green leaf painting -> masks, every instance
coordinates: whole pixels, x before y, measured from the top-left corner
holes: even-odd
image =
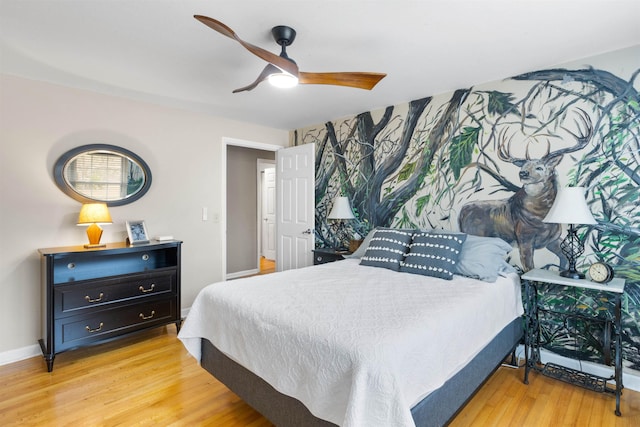
[[[460,179],[460,171],[471,162],[473,151],[478,142],[478,136],[482,128],[478,127],[465,127],[461,133],[453,138],[450,145],[450,165],[456,180]]]
[[[519,114],[516,106],[513,102],[515,99],[514,94],[497,91],[490,91],[485,93],[488,93],[487,108],[488,112],[493,115],[505,115],[508,113],[512,113]]]

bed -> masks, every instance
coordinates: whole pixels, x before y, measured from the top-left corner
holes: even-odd
[[[277,426],[425,426],[446,424],[518,344],[522,335],[522,310],[520,281],[517,274],[504,272],[492,282],[455,274],[447,279],[366,264],[366,255],[338,262],[208,285],[199,293],[179,334],[184,345],[203,367]]]

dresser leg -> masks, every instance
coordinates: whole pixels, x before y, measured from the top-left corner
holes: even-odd
[[[40,339],[39,342],[41,349],[43,353],[43,356],[47,365],[47,371],[52,373],[54,360],[55,358],[55,354],[49,352],[44,343],[44,339]]]
[[[45,356],[45,360],[47,364],[47,371],[52,373],[54,361],[55,356],[53,355],[48,355],[50,356]]]

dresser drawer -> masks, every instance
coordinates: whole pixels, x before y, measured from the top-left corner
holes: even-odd
[[[79,346],[93,341],[97,341],[159,324],[164,324],[178,319],[175,299],[166,299],[102,310],[90,315],[75,316],[56,322],[56,349],[63,350]]]
[[[137,248],[133,247],[128,251],[112,253],[101,251],[75,252],[60,254],[52,257],[52,284],[56,285],[71,282],[75,282],[101,278],[111,276],[141,273],[177,265],[178,248],[168,248],[162,249],[145,246]]]
[[[77,314],[82,311],[92,309],[109,304],[136,299],[172,294],[176,294],[176,272],[174,268],[151,273],[131,275],[64,285],[54,285],[54,318]]]

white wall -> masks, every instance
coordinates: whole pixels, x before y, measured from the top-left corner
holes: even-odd
[[[55,184],[52,173],[54,163],[61,154],[74,147],[92,143],[107,143],[127,148],[142,157],[151,168],[153,179],[149,192],[138,201],[128,205],[110,208],[114,223],[104,227],[103,242],[123,241],[126,235],[124,220],[144,219],[150,235],[172,235],[183,241],[182,308],[190,307],[197,293],[204,285],[222,279],[221,251],[225,242],[220,224],[213,221],[214,214],[225,215],[221,208],[222,136],[283,146],[288,145],[289,132],[176,109],[172,109],[0,74],[0,325],[0,354],[18,354],[23,349],[34,346],[40,337],[40,272],[38,248],[84,244],[86,240],[85,228],[74,225],[81,205],[61,192]],[[209,221],[202,221],[202,207],[208,207]]]

